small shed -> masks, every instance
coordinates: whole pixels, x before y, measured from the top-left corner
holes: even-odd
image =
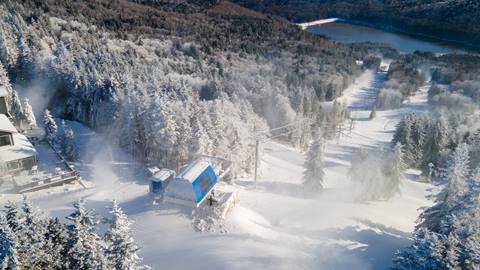
[[[192,206],[199,206],[209,195],[217,184],[217,176],[212,166],[208,161],[202,160],[197,160],[184,169],[177,177],[170,181],[165,190],[164,199],[166,201]]]
[[[150,184],[149,188],[152,195],[160,195],[164,192],[163,191],[168,184],[175,176],[175,171],[167,169],[161,169],[163,170],[158,169],[158,172],[154,173],[150,178]]]

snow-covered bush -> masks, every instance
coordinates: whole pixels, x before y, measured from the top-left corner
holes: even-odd
[[[376,107],[380,110],[389,110],[396,109],[400,107],[403,100],[403,97],[401,93],[393,89],[382,89],[379,93],[377,97],[376,103]]]
[[[403,159],[404,157],[401,144],[397,144],[392,153],[388,153],[381,150],[374,151],[362,150],[354,156],[352,160],[349,175],[354,187],[354,196],[359,200],[386,200],[391,198],[396,194],[400,192],[401,177],[405,168]]]
[[[478,104],[480,103],[480,81],[468,80],[464,81],[455,81],[452,85],[452,91],[455,92],[460,93],[471,98],[472,100]]]
[[[446,110],[449,110],[454,112],[463,113],[473,113],[479,109],[478,105],[474,103],[472,99],[463,95],[454,93],[452,94],[441,94],[433,96],[429,101],[433,106],[437,107],[441,107]]]

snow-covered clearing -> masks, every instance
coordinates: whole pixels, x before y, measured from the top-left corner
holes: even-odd
[[[311,26],[318,25],[335,22],[340,21],[342,21],[342,19],[338,18],[330,18],[328,19],[323,19],[310,22],[301,23],[297,24],[302,28],[300,29],[304,30]]]
[[[255,185],[251,179],[236,179],[233,185],[222,184],[223,189],[236,191],[240,201],[217,232],[197,233],[192,226],[191,210],[172,205],[151,205],[148,196],[148,183],[141,169],[129,156],[110,144],[108,137],[98,135],[78,123],[68,122],[75,132],[80,151],[80,161],[76,167],[91,188],[73,190],[66,192],[61,189],[47,192],[38,192],[29,196],[39,206],[55,216],[64,217],[71,209],[71,203],[78,199],[85,199],[88,206],[103,214],[115,198],[129,217],[135,221],[134,228],[135,236],[142,248],[140,253],[144,258],[145,263],[157,269],[387,269],[395,250],[409,244],[409,237],[418,214],[418,208],[432,204],[426,197],[431,193],[432,185],[418,182],[418,174],[414,171],[410,172],[403,181],[402,193],[389,201],[361,203],[352,200],[353,194],[347,173],[352,153],[362,148],[385,146],[390,142],[396,122],[405,114],[413,110],[420,111],[427,109],[426,99],[427,85],[399,110],[387,111],[378,111],[375,119],[367,120],[378,89],[384,79],[384,74],[366,71],[347,92],[342,99],[352,109],[355,122],[353,132],[345,131],[337,145],[335,140],[328,143],[326,153],[326,190],[314,198],[305,196],[301,190],[303,155],[291,148],[271,141],[265,145],[265,154],[261,160],[261,176]]]

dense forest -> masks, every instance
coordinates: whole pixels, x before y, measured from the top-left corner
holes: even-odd
[[[52,115],[81,122],[98,131],[110,134],[114,141],[145,163],[177,168],[200,154],[211,154],[230,158],[236,156],[235,171],[241,172],[251,168],[253,154],[252,141],[257,136],[268,134],[268,127],[275,127],[294,122],[298,124],[285,139],[300,148],[306,148],[313,126],[326,119],[328,108],[322,108],[321,102],[337,98],[362,70],[355,60],[367,58],[374,59],[371,47],[345,46],[302,31],[285,20],[260,14],[240,7],[228,2],[182,1],[54,1],[40,0],[36,1],[5,1],[0,6],[0,60],[10,76],[12,84],[22,87],[38,84],[44,85],[44,95],[50,97],[45,108],[34,108],[38,110],[51,109]]]
[[[298,1],[264,0],[260,1],[252,0],[234,0],[238,4],[264,12],[281,16],[296,22],[311,21],[329,17],[339,17],[393,26],[403,30],[450,39],[462,41],[478,48],[475,44],[480,40],[480,27],[477,23],[480,19],[480,3],[476,1],[463,0],[457,1],[451,1],[411,0],[407,1],[393,0],[380,1],[346,0],[337,1],[333,0],[307,1]]]

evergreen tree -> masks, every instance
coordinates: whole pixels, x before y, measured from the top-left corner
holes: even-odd
[[[469,156],[468,145],[462,142],[456,149],[449,163],[446,171],[448,183],[446,187],[446,191],[444,200],[447,204],[451,205],[464,195],[467,190],[467,180],[470,174],[469,163]]]
[[[472,184],[474,189],[479,190],[480,188],[480,166],[478,166],[473,172],[471,178],[471,184]]]
[[[304,180],[303,184],[305,189],[308,191],[313,191],[313,192],[321,190],[323,188],[324,168],[324,163],[323,159],[324,151],[324,140],[322,134],[319,129],[313,142],[310,146],[308,151],[304,165],[305,170],[304,173]]]
[[[24,109],[23,107],[17,91],[13,90],[12,92],[11,103],[10,113],[11,113],[14,119],[14,122],[17,127],[21,127],[23,120],[25,119],[24,115]]]
[[[60,135],[58,139],[60,147],[62,151],[63,156],[69,161],[74,161],[78,159],[78,153],[77,148],[75,143],[75,139],[73,130],[68,126],[64,123],[66,122],[62,120],[61,127]]]
[[[132,223],[114,200],[113,205],[110,211],[112,217],[109,221],[109,228],[105,235],[105,240],[107,244],[106,250],[105,252],[107,260],[111,269],[120,270],[132,270],[147,269],[141,264],[141,260],[136,253],[139,249],[131,235],[131,225]]]
[[[194,158],[195,158],[203,154],[209,155],[209,141],[208,134],[207,134],[198,117],[194,116],[193,115],[192,122],[192,141],[189,145],[189,149],[190,155]]]
[[[85,208],[83,201],[78,201],[73,204],[74,208],[74,212],[66,218],[71,222],[68,226],[68,237],[66,247],[66,253],[68,257],[65,263],[67,269],[76,269],[80,270],[101,269],[107,265],[103,256],[103,242],[96,232],[95,229],[97,222],[92,213]]]
[[[460,144],[456,149],[448,163],[448,166],[446,170],[446,178],[448,182],[447,184],[437,196],[435,205],[425,210],[420,216],[421,223],[418,225],[426,228],[434,232],[440,232],[443,224],[448,217],[450,212],[460,202],[467,191],[468,191],[467,180],[469,176],[469,170],[468,163],[469,159],[468,152],[468,148],[466,144]]]
[[[21,228],[17,233],[18,239],[18,253],[22,266],[28,266],[28,269],[36,269],[40,270],[49,268],[51,259],[50,254],[45,248],[45,220],[41,215],[24,196],[22,207],[24,218],[22,219]]]
[[[413,244],[401,252],[397,253],[393,261],[392,270],[432,270],[445,269],[444,258],[445,249],[443,242],[443,237],[439,234],[431,232],[427,229],[421,228],[415,234]]]
[[[460,257],[459,242],[458,238],[454,233],[450,233],[444,240],[444,241],[443,245],[445,249],[444,260],[444,269],[453,270],[461,269],[459,264],[461,263],[459,261]]]
[[[6,205],[4,207],[4,211],[7,223],[10,228],[14,233],[19,231],[20,229],[20,222],[21,224],[22,215],[19,210],[18,206],[14,203],[10,201],[8,201]]]
[[[44,125],[45,134],[48,140],[51,144],[55,144],[57,137],[58,128],[55,121],[50,113],[51,112],[47,109],[44,113],[43,123]]]
[[[9,80],[8,75],[0,60],[0,86],[6,87],[5,88],[7,95],[7,103],[11,108],[11,99],[13,94],[13,90]]]
[[[68,236],[65,226],[57,218],[53,218],[55,219],[50,219],[46,228],[45,239],[46,241],[45,246],[49,251],[51,258],[51,264],[53,269],[65,269],[65,263],[68,256],[65,252],[66,245]]]
[[[468,143],[470,147],[470,163],[473,168],[480,166],[480,130],[477,130],[469,139]]]
[[[20,263],[18,259],[17,246],[17,238],[7,223],[6,218],[2,215],[0,218],[0,252],[1,270],[15,270],[20,268]]]
[[[27,129],[32,129],[36,127],[36,119],[31,106],[29,103],[29,99],[25,98],[22,105],[23,109],[23,113],[24,123],[25,124]]]
[[[434,126],[429,130],[425,147],[423,155],[423,167],[427,167],[430,162],[438,166],[441,159],[441,153],[447,148],[449,133],[447,122],[442,115],[436,122]]]

